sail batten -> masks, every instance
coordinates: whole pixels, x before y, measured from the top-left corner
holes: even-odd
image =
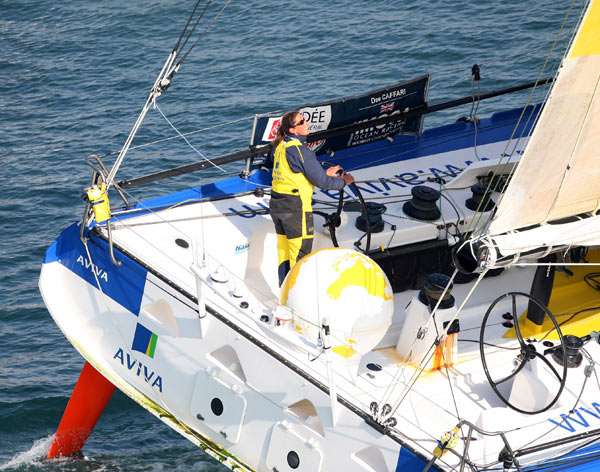
[[[561,66],[558,76],[533,134],[489,228],[489,235],[501,235],[514,230],[561,219],[574,215],[596,212],[600,201],[600,118],[600,2],[590,4],[573,43]]]

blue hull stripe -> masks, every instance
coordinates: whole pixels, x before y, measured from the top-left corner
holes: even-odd
[[[570,453],[559,459],[554,460],[552,458],[545,463],[539,465],[524,468],[524,471],[531,472],[556,472],[564,470],[575,472],[590,472],[600,470],[600,444],[596,444]]]
[[[89,241],[88,247],[93,261],[89,261],[85,248],[79,237],[79,228],[78,224],[73,224],[64,230],[54,243],[47,250],[44,259],[44,264],[57,261],[97,289],[97,278],[105,294],[137,316],[139,313],[146,281],[147,271],[130,259],[115,251],[116,258],[122,261],[121,267],[116,267],[112,262],[108,254],[108,245],[102,240],[94,239]]]
[[[526,110],[517,130],[514,129],[523,109],[516,109],[497,113],[486,119],[481,119],[476,129],[474,123],[459,122],[426,131],[420,135],[406,135],[395,137],[392,143],[384,140],[345,150],[336,152],[333,159],[324,159],[334,164],[339,164],[349,170],[367,168],[375,162],[379,165],[393,163],[430,155],[439,154],[473,147],[475,140],[475,131],[477,130],[477,146],[508,140],[514,132],[514,143],[522,135],[526,138],[531,132],[535,117],[540,108],[530,106]]]
[[[400,472],[417,471],[421,472],[425,467],[428,463],[423,459],[418,457],[412,452],[405,447],[402,447],[400,451],[396,468],[394,472]]]

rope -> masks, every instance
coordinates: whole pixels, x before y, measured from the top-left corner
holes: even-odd
[[[446,360],[445,353],[445,348],[440,350],[442,357],[442,359],[445,370],[449,388],[456,413],[456,417],[460,420],[462,417],[459,412],[455,394],[450,378],[450,374]],[[439,331],[436,323],[434,321],[434,326],[436,330],[436,338],[441,339]],[[451,323],[448,323],[448,327],[450,327]],[[462,428],[461,431],[462,434]],[[429,295],[428,298],[429,300]]]

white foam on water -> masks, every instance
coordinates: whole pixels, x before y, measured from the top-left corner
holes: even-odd
[[[0,471],[25,465],[41,465],[42,461],[44,461],[48,453],[55,435],[51,434],[49,436],[36,440],[30,449],[24,452],[18,453],[5,464],[0,464]]]

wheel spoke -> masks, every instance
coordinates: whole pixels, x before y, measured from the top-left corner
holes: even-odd
[[[533,351],[536,357],[540,358],[550,369],[555,376],[559,382],[562,382],[562,378],[555,368],[545,356],[535,351]]]

